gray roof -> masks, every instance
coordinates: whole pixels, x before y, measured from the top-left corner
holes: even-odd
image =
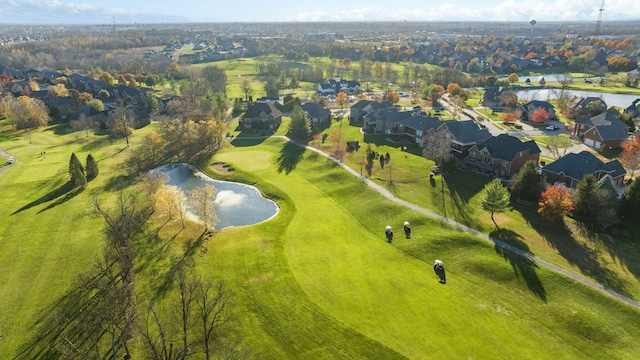
[[[273,118],[276,118],[282,116],[282,112],[273,105],[268,103],[255,103],[249,107],[246,112],[243,118],[257,118],[261,117],[262,112],[266,115],[272,115]]]
[[[578,181],[581,181],[586,174],[595,174],[599,172],[607,173],[614,179],[625,175],[626,171],[618,160],[614,160],[604,163],[589,151],[585,151],[578,153],[574,153],[568,154],[545,166],[541,170],[557,174],[562,173],[566,176]]]
[[[488,139],[492,136],[486,128],[481,128],[474,120],[466,120],[464,121],[445,121],[444,124],[447,128],[454,136],[454,141],[464,145],[471,145]]]
[[[310,102],[311,103],[305,103],[305,104],[301,106],[301,109],[307,113],[310,117],[315,118],[321,118],[325,117],[330,116],[331,112],[329,109],[324,108],[318,104]]]
[[[422,115],[416,115],[407,117],[399,121],[399,124],[406,127],[424,132],[433,129],[437,129],[444,123],[438,118]]]
[[[625,129],[615,126],[595,126],[595,128],[598,132],[603,141],[610,140],[623,140],[628,139],[629,135]]]
[[[540,153],[541,151],[537,144],[532,140],[525,142],[520,141],[518,138],[505,134],[501,134],[497,136],[492,137],[477,145],[477,149],[481,150],[485,148],[489,151],[491,157],[507,161],[512,161],[519,152],[528,150],[530,154]]]

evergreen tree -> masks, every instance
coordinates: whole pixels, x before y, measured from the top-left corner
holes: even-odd
[[[628,214],[636,215],[634,216],[640,219],[640,180],[636,177],[629,185],[625,191],[623,198],[624,207]]]
[[[539,174],[533,161],[527,161],[520,169],[518,177],[512,186],[512,193],[519,199],[527,201],[538,201],[542,190],[540,173]]]
[[[592,218],[597,213],[597,202],[595,196],[596,192],[598,189],[596,182],[596,178],[592,173],[584,176],[581,182],[577,185],[576,190],[573,195],[574,199],[574,214],[586,218]]]
[[[510,194],[508,189],[503,185],[499,179],[495,179],[485,185],[481,192],[480,205],[483,210],[491,212],[491,219],[496,226],[496,228],[499,228],[494,218],[494,212],[502,212],[510,207]]]
[[[597,203],[597,211],[595,217],[595,221],[604,228],[609,227],[619,222],[618,211],[620,203],[618,196],[618,193],[614,185],[613,180],[610,175],[606,175],[597,182],[597,191],[595,195]]]
[[[290,121],[288,132],[293,138],[301,140],[307,140],[311,135],[311,123],[305,112],[299,107],[297,105],[293,110],[291,114],[291,123]]]
[[[87,183],[87,179],[85,175],[84,169],[82,165],[75,154],[76,153],[72,153],[69,164],[69,172],[71,176],[71,181],[75,187],[85,187]]]
[[[94,157],[90,154],[88,154],[86,160],[86,175],[87,181],[90,181],[97,177],[99,173],[98,165]]]

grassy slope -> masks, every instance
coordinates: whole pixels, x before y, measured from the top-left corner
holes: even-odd
[[[198,255],[199,271],[225,278],[235,291],[243,333],[248,343],[263,358],[422,358],[440,355],[481,358],[601,357],[630,358],[638,351],[638,312],[534,265],[499,253],[487,244],[388,202],[325,160],[277,140],[257,141],[255,146],[244,146],[240,139],[236,145],[219,154],[215,160],[229,162],[239,170],[232,178],[261,185],[262,190],[281,204],[281,215],[261,225],[221,231],[210,243],[208,253]],[[122,141],[114,143],[97,138],[77,143],[71,135],[53,135],[49,129],[33,135],[33,144],[5,133],[1,147],[19,158],[19,164],[0,176],[0,187],[3,191],[0,230],[0,269],[7,280],[0,284],[1,351],[9,355],[33,336],[32,325],[39,317],[48,317],[50,305],[63,294],[76,274],[85,270],[102,244],[100,220],[87,215],[88,204],[94,196],[113,191],[120,172],[114,170],[127,154]],[[64,194],[12,215],[18,209],[59,188],[67,180],[67,160],[72,150],[83,160],[90,150],[100,162],[102,175],[82,193],[63,202]],[[396,188],[408,195],[412,185],[422,189],[414,200],[437,205],[442,197],[428,182],[403,182],[398,172]],[[466,204],[479,186],[445,192],[446,209],[471,210]],[[409,157],[381,143],[378,151],[390,150],[396,171],[408,165],[425,168],[429,161]],[[444,286],[437,284],[429,267],[436,256],[447,263],[449,282]],[[396,241],[391,247],[382,240],[382,229],[387,223],[396,227]],[[403,220],[413,222],[414,239],[402,240],[398,230]],[[148,266],[145,275],[169,270],[161,265]],[[374,173],[384,185],[385,170]],[[143,279],[138,291],[151,291]],[[475,183],[467,179],[461,186]],[[38,154],[47,150],[46,159]]]
[[[291,290],[281,292],[282,276],[295,278],[294,294],[301,288],[309,299],[339,323],[346,325],[410,358],[446,356],[456,358],[544,358],[553,356],[563,358],[582,358],[594,354],[626,358],[639,346],[632,336],[638,329],[631,319],[638,316],[637,312],[534,265],[499,253],[487,244],[383,200],[356,180],[331,166],[324,159],[305,153],[290,173],[276,171],[277,167],[255,169],[256,150],[236,149],[216,156],[216,160],[228,162],[238,169],[250,171],[263,181],[297,194],[292,200],[296,211],[283,231],[281,240],[246,236],[244,232],[225,232],[212,257],[204,260],[207,265],[214,266],[231,279],[252,288],[263,286],[282,296],[267,297],[270,309],[270,326],[280,327],[280,321],[295,322],[305,319],[298,303],[290,315]],[[405,218],[412,222],[415,236],[410,240],[402,239],[398,233],[392,247],[383,241],[382,230],[385,224],[393,224],[397,229]],[[300,336],[277,333],[278,343],[308,349],[302,343],[313,323],[296,324]],[[435,257],[444,259],[449,267],[449,283],[443,286],[435,281],[430,266]],[[268,140],[259,148],[270,148],[272,165],[277,165],[277,154],[285,148],[283,143]],[[335,349],[331,347],[312,353],[313,357],[333,357]],[[238,271],[226,271],[238,261],[242,262],[245,273],[238,280]],[[269,266],[264,258],[272,254],[286,257]],[[288,270],[280,274],[282,260],[286,263]],[[297,353],[300,358],[311,357],[308,352]],[[312,305],[308,310],[314,313],[319,310]],[[314,341],[324,344],[324,336]],[[256,326],[254,320],[246,326]],[[277,233],[274,226],[270,235]]]
[[[0,210],[0,271],[2,278],[0,285],[0,345],[3,354],[12,354],[18,345],[17,341],[30,335],[34,320],[49,315],[44,311],[53,300],[62,295],[76,275],[87,268],[103,245],[100,233],[102,225],[101,221],[87,213],[92,197],[104,193],[97,189],[118,174],[115,165],[118,161],[118,154],[125,144],[111,143],[98,138],[80,143],[70,136],[58,136],[50,134],[56,127],[33,133],[31,143],[24,137],[13,137],[14,132],[3,126],[4,138],[12,138],[1,142],[1,147],[19,160],[0,176],[0,188],[2,192]],[[71,152],[75,153],[84,164],[87,154],[92,153],[98,162],[102,174],[83,192],[78,194],[64,186],[68,179],[68,163]],[[42,150],[46,152],[46,157],[41,155]],[[100,143],[99,147],[92,147],[96,143]]]

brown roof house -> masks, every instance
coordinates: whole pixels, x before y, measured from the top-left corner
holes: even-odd
[[[608,174],[612,179],[615,186],[623,186],[624,176],[626,175],[626,171],[618,160],[613,160],[605,163],[593,154],[587,151],[578,153],[574,153],[568,154],[545,166],[541,170],[543,179],[548,183],[552,184],[561,183],[570,188],[575,188],[585,175],[592,174],[599,180]]]
[[[504,178],[508,178],[518,172],[525,162],[531,160],[538,164],[539,158],[541,151],[537,144],[532,140],[525,142],[520,141],[518,138],[505,134],[501,134],[490,138],[476,145],[473,145],[469,150],[469,154],[465,159],[465,164],[467,169],[487,175],[491,175]]]
[[[275,107],[274,105],[265,103],[255,103],[249,107],[243,117],[239,121],[239,125],[242,130],[260,131],[261,130],[276,130],[280,125],[282,121],[282,112]]]
[[[628,139],[629,126],[618,119],[617,115],[607,112],[588,118],[578,118],[575,120],[576,124],[574,131],[574,135],[580,139],[584,144],[598,150],[605,150],[619,148],[622,142]]]

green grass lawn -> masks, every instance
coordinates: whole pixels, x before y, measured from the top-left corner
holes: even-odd
[[[227,163],[236,171],[224,176],[207,167],[202,169],[213,177],[255,184],[281,207],[278,216],[262,224],[221,230],[208,243],[207,250],[192,255],[199,273],[225,280],[233,291],[238,330],[257,357],[268,359],[299,358],[475,358],[561,359],[598,358],[633,359],[640,350],[640,312],[597,292],[497,248],[477,238],[389,201],[325,158],[279,139],[247,140],[235,138],[211,160]],[[61,127],[52,127],[33,133],[32,143],[3,124],[0,146],[20,161],[0,176],[0,238],[2,242],[0,265],[4,281],[0,283],[0,351],[13,359],[17,350],[40,334],[38,319],[45,319],[55,311],[55,303],[71,285],[76,275],[88,268],[102,248],[101,221],[89,212],[92,198],[113,199],[122,183],[121,165],[131,149],[120,142],[94,136],[79,142]],[[374,163],[370,178],[391,190],[395,195],[489,233],[495,231],[488,214],[477,209],[476,198],[486,179],[461,173],[434,177],[432,183],[426,173],[433,163],[417,155],[418,147],[403,151],[380,136],[364,138],[359,129],[344,122],[334,122],[326,132],[343,131],[343,140],[366,140],[380,153],[390,152],[392,161],[385,169]],[[566,242],[566,234],[554,234],[532,214],[536,209],[521,207],[496,218],[503,230],[493,235],[568,268],[603,273],[609,286],[618,280],[630,293],[638,271],[630,262],[639,255],[631,248],[613,251],[603,238],[594,252],[616,252],[615,262],[629,266],[624,278],[613,263],[608,270],[581,246]],[[60,194],[67,179],[68,158],[73,150],[83,162],[90,151],[100,163],[100,176],[81,193]],[[148,298],[154,291],[154,280],[170,273],[175,258],[169,256],[161,261],[144,256],[154,245],[141,246],[137,284],[139,298]],[[447,265],[447,285],[438,284],[430,266],[437,257]],[[365,147],[344,157],[346,164],[358,170]],[[397,233],[393,244],[386,244],[383,233],[384,225],[392,225]],[[413,238],[401,236],[402,221],[412,222]],[[182,244],[177,240],[171,254],[181,254]],[[134,132],[133,147],[147,129]],[[321,146],[329,153],[336,144],[329,142]],[[535,229],[538,238],[532,238],[525,228]],[[287,118],[276,134],[285,133]],[[567,254],[582,250],[574,259]],[[566,258],[583,261],[577,264]]]

